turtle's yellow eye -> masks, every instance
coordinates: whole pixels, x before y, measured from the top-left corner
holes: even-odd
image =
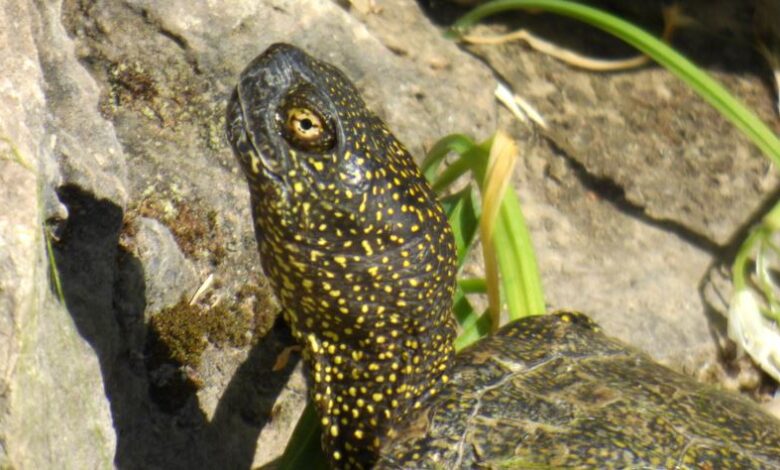
[[[332,148],[334,141],[334,134],[329,122],[326,119],[313,109],[301,107],[290,107],[287,111],[284,117],[283,130],[284,136],[291,145],[301,150],[308,151],[324,151]]]
[[[323,133],[323,124],[319,116],[318,116],[310,110],[301,108],[293,108],[288,111],[287,118],[287,128],[299,138],[305,140],[315,140],[321,137]]]

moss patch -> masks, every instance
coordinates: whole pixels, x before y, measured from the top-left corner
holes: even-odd
[[[267,297],[266,290],[257,282],[251,282],[244,285],[233,299],[226,300],[207,299],[192,306],[186,298],[170,308],[163,309],[152,317],[150,327],[158,345],[153,349],[152,354],[158,356],[156,362],[171,360],[181,365],[195,368],[199,365],[201,355],[210,343],[218,347],[244,347],[254,343],[268,330],[271,316],[268,315],[268,307],[263,300]],[[211,300],[211,305],[204,304]],[[258,300],[263,304],[258,306]]]
[[[146,197],[139,203],[130,208],[125,216],[122,241],[127,246],[135,235],[132,229],[132,221],[139,216],[156,219],[165,225],[171,232],[183,253],[192,259],[209,261],[213,266],[219,266],[226,256],[225,246],[226,242],[222,232],[219,216],[215,210],[202,207],[198,202],[188,202],[180,200],[176,196],[166,197],[153,197]],[[125,248],[132,249],[132,245]]]

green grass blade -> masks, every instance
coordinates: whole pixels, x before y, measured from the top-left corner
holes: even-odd
[[[476,146],[464,153],[458,158],[446,167],[444,171],[432,182],[432,187],[435,192],[441,192],[449,186],[455,181],[469,171],[473,171],[474,157],[482,151]]]
[[[453,230],[456,246],[458,261],[458,268],[462,266],[463,262],[475,239],[478,227],[479,217],[478,209],[474,203],[474,196],[472,187],[468,187],[454,195],[445,198],[442,202],[450,224]]]
[[[543,314],[546,308],[538,267],[529,232],[526,227],[518,199],[513,190],[509,189],[504,194],[493,237],[500,269],[504,295],[510,320],[532,315]],[[492,138],[464,152],[457,162],[466,161],[476,181],[483,182],[492,142]],[[441,180],[447,179],[442,176]]]
[[[691,86],[691,88],[729,120],[751,140],[774,162],[775,166],[780,167],[780,141],[770,129],[751,111],[710,76],[668,45],[634,25],[612,15],[594,8],[565,0],[497,0],[478,7],[461,18],[453,26],[450,35],[455,36],[485,17],[502,12],[518,9],[530,9],[546,11],[579,20],[605,31],[633,46],[666,68]]]
[[[460,134],[452,134],[441,139],[431,148],[421,166],[421,169],[428,182],[433,183],[439,167],[444,158],[451,152],[458,154],[463,154],[474,146],[473,140],[467,136]]]
[[[485,294],[487,291],[486,279],[482,278],[467,278],[458,280],[458,285],[462,291],[466,294]]]
[[[467,328],[477,321],[478,316],[474,310],[473,307],[464,293],[460,288],[457,288],[454,296],[453,313],[456,319],[462,328]]]
[[[321,428],[315,411],[311,402],[308,402],[295,428],[282,456],[278,462],[278,470],[294,470],[304,468],[308,468],[314,470],[327,470],[328,466],[320,446],[320,438]]]
[[[513,320],[527,316],[543,314],[546,310],[546,306],[537,262],[530,235],[525,223],[517,195],[510,189],[504,196],[499,217],[494,234],[496,249],[502,255],[498,257],[509,319]]]
[[[462,332],[455,341],[455,348],[457,352],[464,348],[483,337],[489,333],[491,324],[490,317],[487,312],[477,317],[475,315],[473,320],[466,324]]]

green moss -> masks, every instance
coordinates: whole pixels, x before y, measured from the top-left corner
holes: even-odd
[[[200,360],[200,356],[208,345],[206,331],[201,308],[196,305],[191,305],[184,299],[177,304],[170,308],[162,310],[151,318],[151,329],[156,334],[160,344],[165,347],[161,354],[167,355],[172,359],[183,365],[197,366]]]
[[[198,367],[201,356],[210,343],[217,347],[244,347],[252,344],[266,333],[272,322],[273,316],[268,314],[269,308],[264,299],[268,297],[267,290],[257,283],[251,281],[241,288],[235,298],[208,306],[197,303],[192,306],[186,298],[173,306],[162,310],[152,317],[150,326],[158,341],[157,360],[170,359],[184,366]]]

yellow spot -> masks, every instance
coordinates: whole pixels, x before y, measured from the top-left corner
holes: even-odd
[[[325,331],[324,333],[323,331],[323,336],[327,337],[334,341],[334,342],[338,342],[339,338],[338,334],[332,331]]]
[[[335,451],[334,450],[333,455],[334,460],[340,460],[341,458],[342,457],[340,452],[339,451]]]
[[[354,431],[354,435],[356,439],[361,439],[365,436],[364,435],[363,431],[359,429]]]
[[[252,171],[255,175],[259,173],[259,167],[260,161],[258,157],[253,152],[251,155],[251,159]]]
[[[346,267],[346,257],[340,255],[334,257],[334,261],[343,267]]]
[[[338,426],[336,425],[332,425],[330,428],[330,433],[333,437],[337,437],[338,435]]]
[[[310,344],[313,353],[317,354],[320,350],[319,345],[316,338],[314,334],[310,334],[307,338]]]
[[[324,169],[324,165],[321,163],[323,162],[317,161],[316,160],[311,162],[314,167],[317,171],[321,171]]]
[[[296,182],[293,184],[293,188],[295,192],[299,193],[303,192],[304,189],[302,183],[300,182]]]

